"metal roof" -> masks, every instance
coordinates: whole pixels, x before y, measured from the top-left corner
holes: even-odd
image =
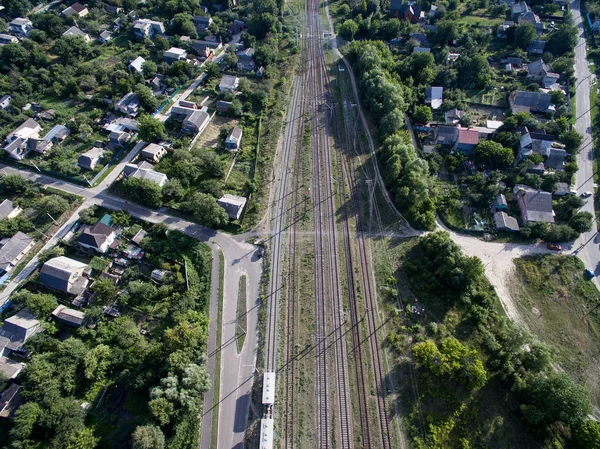
[[[260,441],[259,445],[260,449],[273,449],[274,445],[273,444],[273,429],[274,425],[273,422],[273,418],[263,418],[261,420]]]
[[[263,376],[263,386],[262,403],[266,405],[270,405],[274,404],[275,399],[276,383],[276,372],[265,372]]]
[[[9,271],[17,262],[17,258],[25,251],[31,249],[31,244],[33,243],[34,239],[19,231],[9,239],[5,244],[0,247],[0,270],[5,271]]]

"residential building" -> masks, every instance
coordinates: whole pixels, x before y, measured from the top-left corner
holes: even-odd
[[[124,117],[119,117],[106,123],[103,127],[103,130],[109,133],[114,132],[134,132],[138,130],[139,125],[138,121],[130,118]]]
[[[242,32],[246,27],[246,26],[245,22],[237,19],[234,19],[233,24],[227,29],[233,34],[237,34]]]
[[[226,211],[230,219],[235,220],[239,220],[247,201],[248,200],[244,197],[229,194],[225,194],[223,197],[218,200],[218,204]]]
[[[236,53],[238,59],[237,66],[239,70],[253,71],[255,69],[256,65],[254,61],[254,56],[255,52],[254,48],[247,48],[242,51]]]
[[[10,43],[16,43],[18,42],[18,38],[14,36],[6,34],[0,34],[0,46],[6,45]]]
[[[13,202],[5,198],[0,204],[0,220],[7,219],[11,219],[17,217],[22,211],[22,209],[14,204]]]
[[[26,157],[32,149],[28,142],[30,138],[38,139],[41,128],[40,126],[34,119],[28,119],[16,129],[7,135],[6,140],[7,144],[3,148],[11,159],[19,161]]]
[[[32,137],[36,138],[39,137],[39,133],[41,130],[41,126],[33,119],[29,118],[13,131],[7,135],[6,140],[8,143],[18,138],[27,139]]]
[[[515,91],[510,94],[508,99],[510,108],[513,114],[520,112],[529,112],[548,113],[555,112],[556,109],[554,104],[552,104],[552,98],[550,94],[537,92]]]
[[[129,70],[134,70],[139,73],[142,73],[143,71],[142,67],[143,65],[146,61],[143,57],[139,56],[138,57],[131,61],[128,66]]]
[[[91,37],[76,26],[73,26],[63,33],[62,36],[81,36],[86,42],[90,42],[91,41]]]
[[[137,168],[136,166],[136,170],[131,173],[128,177],[138,178],[139,179],[146,179],[155,183],[162,187],[168,182],[168,177],[163,173],[161,173],[152,169],[146,168]]]
[[[456,150],[460,151],[465,154],[469,155],[473,154],[475,148],[479,142],[479,132],[474,129],[458,127],[458,138],[455,147]]]
[[[228,112],[232,104],[232,102],[225,101],[221,100],[217,100],[216,105],[216,110],[220,112]]]
[[[10,272],[31,249],[34,245],[34,239],[19,231],[11,237],[0,240],[0,276]]]
[[[425,102],[431,105],[431,108],[435,110],[440,108],[442,104],[443,98],[443,87],[428,87],[425,92]]]
[[[77,165],[84,169],[90,170],[94,170],[101,159],[104,153],[103,148],[99,147],[94,147],[86,152],[81,154],[78,159]]]
[[[235,92],[239,84],[239,78],[236,77],[231,75],[223,75],[223,76],[220,82],[219,87],[220,92]]]
[[[402,20],[406,20],[414,24],[418,22],[423,14],[421,6],[414,4],[403,4],[401,0],[392,0],[390,6],[390,14],[397,18]]]
[[[258,78],[262,78],[264,76],[265,70],[263,66],[261,66],[256,70],[255,74]]]
[[[85,313],[77,310],[68,308],[63,305],[59,305],[51,314],[62,324],[69,327],[78,328],[82,326],[85,320]]]
[[[535,153],[545,157],[545,166],[558,170],[562,170],[564,166],[564,162],[567,156],[566,152],[559,143],[555,142],[554,136],[541,132],[529,132],[525,127],[525,132],[521,135],[517,156],[517,162],[520,162]]]
[[[213,19],[209,16],[199,16],[195,15],[192,17],[192,21],[196,27],[198,32],[201,33],[205,32],[213,22]]]
[[[518,232],[520,229],[519,225],[517,221],[514,217],[509,216],[506,212],[502,211],[493,213],[493,219],[496,230],[503,231],[507,231]]]
[[[434,135],[434,141],[436,145],[443,145],[447,147],[454,147],[458,139],[459,132],[457,126],[447,126],[441,125],[436,128]]]
[[[240,147],[243,134],[242,129],[237,126],[234,126],[228,135],[225,141],[225,146],[227,150],[232,151],[238,151]]]
[[[204,40],[191,40],[192,51],[199,56],[205,58],[209,58],[222,48],[223,46],[221,42],[212,41]]]
[[[165,30],[164,26],[162,22],[145,19],[138,19],[133,22],[133,27],[134,37],[141,40],[148,38],[152,39],[155,35],[160,34],[164,34]]]
[[[492,212],[504,211],[508,211],[508,204],[506,198],[504,194],[498,194],[491,203],[491,206]]]
[[[17,409],[22,401],[20,391],[21,386],[15,383],[11,383],[2,393],[0,396],[0,418],[12,418]],[[24,366],[24,364],[12,361],[4,357],[0,357],[0,364],[0,372],[5,372],[2,368],[5,363],[7,362],[11,364],[20,365],[20,368],[17,373],[13,373],[9,376],[5,375],[6,378],[15,378]]]
[[[528,47],[527,51],[529,54],[536,55],[542,55],[544,52],[546,41],[544,40],[533,40]]]
[[[455,108],[445,112],[445,124],[448,125],[455,125],[459,123],[461,118],[465,115],[464,111],[459,110]]]
[[[410,39],[416,41],[420,47],[424,47],[429,48],[431,47],[430,43],[426,34],[422,33],[411,33],[410,35]]]
[[[77,239],[76,242],[81,248],[90,252],[96,252],[101,254],[105,254],[117,239],[117,235],[113,228],[101,222],[97,222],[94,226],[86,226]]]
[[[536,222],[554,223],[554,213],[552,207],[552,194],[523,185],[517,184],[512,191],[517,199],[520,210],[523,223]]]
[[[549,150],[548,155],[545,161],[546,167],[552,168],[558,171],[564,170],[565,160],[568,154],[564,149],[551,147]]]
[[[89,11],[88,11],[87,7],[84,6],[79,3],[75,3],[65,9],[61,12],[61,15],[66,18],[70,17],[74,15],[79,17],[83,17],[87,15]]]
[[[142,150],[141,155],[146,159],[154,163],[157,163],[166,155],[167,151],[162,145],[151,143]]]
[[[12,103],[12,97],[9,95],[5,95],[0,98],[0,109],[5,110],[9,109]]]
[[[27,147],[29,151],[33,151],[40,154],[45,154],[53,146],[53,142],[48,140],[36,138],[29,138],[27,142]]]
[[[187,118],[197,110],[197,107],[193,102],[191,106],[184,106],[180,103],[179,103],[171,108],[170,114],[170,118],[181,122]]]
[[[31,20],[24,18],[17,17],[9,23],[9,27],[13,34],[18,37],[28,37],[30,32],[33,27]]]
[[[196,110],[184,120],[183,119],[182,128],[183,131],[189,134],[197,134],[201,132],[205,129],[208,124],[210,120],[210,115],[205,111],[201,110]]]
[[[140,229],[131,239],[132,242],[139,246],[140,245],[142,240],[146,237],[147,233],[148,232],[143,229]]]
[[[99,35],[99,39],[101,42],[102,43],[108,43],[112,38],[112,33],[106,30],[103,30]]]
[[[570,189],[569,184],[564,182],[558,182],[553,193],[554,196],[560,197],[564,196],[568,194]]]
[[[124,114],[134,117],[138,115],[140,106],[139,99],[136,93],[130,92],[121,98],[115,106],[115,110],[122,112]]]
[[[22,309],[14,315],[4,320],[3,324],[0,328],[0,356],[7,356],[12,351],[17,351],[21,350],[25,342],[32,336],[40,330],[40,323],[31,313],[28,309]]]
[[[87,265],[81,262],[62,256],[49,259],[43,266],[40,273],[40,282],[48,288],[66,293],[77,295],[84,291],[87,285],[88,281],[83,275]]]
[[[528,69],[528,78],[541,83],[545,88],[549,88],[558,82],[560,75],[556,73],[551,72],[551,69],[549,65],[544,63],[542,59],[536,61],[529,64]]]
[[[175,47],[171,47],[171,48],[163,53],[163,57],[164,61],[170,64],[176,61],[181,60],[186,60],[187,58],[187,52],[183,49]]]
[[[55,143],[60,143],[64,141],[71,133],[70,129],[63,125],[55,125],[47,134],[43,136],[43,139]]]

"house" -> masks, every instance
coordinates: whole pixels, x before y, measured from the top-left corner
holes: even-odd
[[[116,132],[134,132],[138,130],[139,123],[135,120],[130,118],[125,117],[116,118],[108,122],[103,126],[103,130],[109,133]]]
[[[76,242],[81,248],[90,252],[96,252],[101,254],[105,254],[117,238],[117,235],[112,227],[98,221],[96,224],[90,227],[88,226],[83,230],[77,239]]]
[[[6,34],[0,34],[0,46],[6,45],[10,43],[16,43],[18,42],[18,38],[14,36]]]
[[[103,30],[99,35],[99,39],[101,43],[107,43],[111,40],[112,36],[112,33],[106,30]]]
[[[504,211],[508,211],[508,204],[506,198],[503,194],[498,194],[491,203],[491,206],[492,212]]]
[[[434,135],[434,141],[436,145],[443,145],[449,147],[454,147],[458,139],[459,132],[457,126],[447,126],[441,125],[436,128]]]
[[[63,33],[62,36],[81,36],[86,42],[90,42],[91,41],[91,37],[76,26],[73,26]]]
[[[414,4],[402,4],[402,0],[392,0],[390,6],[390,14],[395,17],[402,20],[406,20],[411,23],[416,24],[419,20],[423,14],[421,6]]]
[[[104,7],[107,13],[114,15],[115,15],[119,14],[123,12],[123,8],[111,5],[105,4]]]
[[[167,152],[167,151],[162,145],[154,144],[156,143],[151,143],[142,150],[141,155],[146,159],[154,163],[158,163]]]
[[[216,110],[220,112],[228,112],[232,104],[232,102],[225,101],[221,100],[217,100],[216,105]]]
[[[233,34],[237,34],[242,32],[246,27],[246,26],[245,22],[237,19],[234,19],[233,24],[227,29]]]
[[[164,34],[165,30],[164,26],[162,22],[145,19],[138,19],[133,22],[133,32],[136,39],[142,40],[146,38],[152,39],[155,35],[160,34]]]
[[[527,52],[528,53],[534,55],[542,55],[544,52],[546,41],[544,40],[533,40],[528,47]]]
[[[20,391],[21,386],[15,383],[12,383],[4,390],[0,396],[0,418],[13,418],[14,413],[22,402]],[[11,373],[11,375],[5,378],[15,378],[24,366],[22,363],[14,362],[9,359],[2,357],[0,361],[0,372],[4,372],[1,366],[7,362],[10,364],[20,365],[20,368],[17,373]]]
[[[140,245],[142,240],[146,237],[147,233],[148,232],[143,229],[140,229],[131,239],[132,242],[139,246]]]
[[[32,146],[28,145],[28,141],[32,138],[36,140],[39,136],[39,132],[41,129],[40,125],[33,119],[28,119],[16,129],[7,135],[6,140],[7,144],[3,148],[11,159],[19,161],[26,157],[32,149]]]
[[[67,18],[72,16],[75,15],[79,17],[83,17],[89,13],[88,9],[84,6],[79,3],[75,3],[65,9],[60,13],[63,17]]]
[[[564,170],[565,160],[568,154],[564,149],[556,148],[551,147],[548,152],[548,155],[545,161],[546,167],[552,168],[558,171]]]
[[[227,150],[231,151],[235,151],[239,150],[243,134],[242,130],[238,126],[234,126],[228,135],[225,141],[225,146]]]
[[[187,118],[197,110],[196,104],[192,102],[186,102],[184,103],[180,102],[171,108],[170,114],[170,118],[181,122]]]
[[[527,173],[535,174],[536,175],[543,176],[546,170],[543,162],[540,162],[531,167],[527,168]]]
[[[442,104],[443,91],[443,87],[427,87],[425,94],[425,102],[431,105],[431,108],[435,110],[440,108]]]
[[[0,98],[0,109],[5,110],[6,110],[11,107],[12,101],[12,97],[9,95],[5,95]]]
[[[39,321],[34,317],[28,309],[23,309],[14,315],[4,320],[3,324],[0,328],[0,356],[6,356],[12,351],[17,351],[21,350],[25,342],[33,335],[41,330]]]
[[[513,192],[518,202],[523,222],[526,224],[530,222],[539,222],[554,223],[554,213],[552,207],[552,194],[523,185],[518,184],[514,187]]]
[[[437,5],[431,5],[430,10],[428,13],[428,17],[430,18],[434,18],[437,11]]]
[[[14,218],[19,215],[23,210],[19,207],[14,205],[12,201],[5,199],[0,204],[0,220],[6,219],[10,219]]]
[[[519,232],[520,228],[517,221],[514,217],[509,216],[506,212],[502,211],[493,213],[493,219],[496,230],[502,231],[506,231]]]
[[[62,324],[69,327],[78,328],[82,326],[85,320],[85,313],[80,311],[68,308],[63,305],[59,305],[51,314]]]
[[[263,66],[261,66],[256,70],[255,74],[258,78],[262,78],[264,76],[265,72],[265,70]]]
[[[507,57],[509,58],[502,59],[501,62],[503,64],[510,64],[512,67],[517,68],[521,68],[523,65],[523,59],[519,57]]]
[[[19,231],[11,237],[0,240],[0,276],[10,272],[19,262],[32,248],[34,245],[34,239]]]
[[[32,151],[36,152],[40,154],[44,154],[53,146],[53,142],[44,139],[34,138],[29,138],[27,142],[27,147],[28,151]]]
[[[523,2],[514,3],[511,8],[511,16],[514,21],[516,21],[519,16],[524,13],[532,11],[531,10],[531,9],[527,3],[523,1]]]
[[[549,65],[544,63],[544,62],[541,58],[540,60],[533,62],[528,65],[528,78],[534,80],[532,81],[541,82],[545,88],[549,88],[553,85],[556,84],[561,75],[551,72],[551,69]]]
[[[239,220],[247,201],[248,200],[244,197],[228,194],[226,194],[218,200],[218,204],[226,211],[231,220]]]
[[[198,33],[202,33],[206,31],[213,22],[213,19],[209,16],[199,16],[195,15],[192,17],[192,21],[196,27]]]
[[[129,63],[128,68],[130,70],[134,70],[139,73],[142,73],[143,71],[142,67],[143,65],[146,61],[143,57],[139,56],[133,60]]]
[[[94,170],[101,159],[104,152],[103,148],[98,147],[94,147],[86,152],[81,154],[78,159],[77,165],[84,169],[90,170]]]
[[[43,266],[40,272],[40,282],[47,288],[75,295],[82,293],[86,288],[88,280],[83,275],[87,265],[81,262],[63,256],[49,259]]]
[[[554,197],[555,196],[561,197],[568,194],[570,189],[569,184],[567,183],[562,182],[558,182],[553,193]]]
[[[24,122],[17,128],[6,136],[6,142],[10,142],[18,138],[21,138],[26,140],[32,137],[37,138],[39,135],[39,131],[41,131],[41,126],[34,120],[30,118]]]
[[[171,47],[171,48],[163,53],[163,60],[168,63],[170,64],[176,61],[181,60],[186,60],[187,58],[187,52],[183,49],[175,47]]]
[[[220,82],[219,87],[220,92],[235,92],[239,84],[239,78],[236,77],[231,75],[223,75],[223,76]]]
[[[459,151],[465,154],[469,155],[473,154],[475,148],[479,142],[479,132],[474,129],[458,127],[458,138],[454,148]]]
[[[199,56],[205,58],[209,58],[222,48],[223,46],[221,42],[212,41],[204,40],[196,40],[194,39],[190,41],[193,52]]]
[[[541,29],[543,30],[544,29],[544,25],[540,22],[540,18],[532,11],[527,11],[522,13],[518,16],[517,21],[518,24],[529,23],[533,25],[537,32],[537,26],[535,25],[541,25]]]
[[[161,173],[149,168],[141,168],[132,164],[127,164],[135,166],[135,170],[131,171],[129,175],[126,174],[126,176],[140,179],[146,179],[155,183],[162,187],[168,182],[168,177],[163,173]]]
[[[519,91],[515,91],[510,94],[508,99],[510,108],[513,114],[520,112],[529,112],[548,113],[555,112],[556,109],[554,104],[552,104],[552,98],[550,94],[535,92]]]
[[[134,92],[130,92],[124,96],[119,100],[115,106],[115,110],[122,112],[124,114],[134,117],[138,115],[140,105],[139,101],[139,97]]]
[[[206,111],[202,110],[197,110],[183,120],[182,127],[183,131],[189,134],[197,134],[203,131],[208,124],[210,120],[210,116]]]
[[[410,39],[413,40],[417,41],[420,47],[425,47],[429,48],[430,44],[427,36],[423,33],[413,33],[411,34],[410,35]]]
[[[445,124],[448,125],[456,125],[465,114],[464,111],[461,111],[455,108],[445,112]]]
[[[18,17],[13,20],[9,24],[10,29],[15,36],[20,37],[28,37],[31,29],[33,29],[33,24],[29,19],[23,18]]]
[[[521,162],[528,157],[535,153],[545,157],[549,157],[549,151],[555,139],[553,135],[548,134],[541,132],[529,132],[526,127],[524,132],[521,136],[517,153],[517,162]]]
[[[55,125],[47,134],[43,136],[43,139],[55,143],[59,143],[64,141],[71,133],[70,129],[63,125]]]
[[[255,69],[256,65],[254,61],[254,56],[255,52],[254,48],[247,48],[242,51],[236,53],[237,57],[238,57],[237,68],[240,70],[252,71]]]

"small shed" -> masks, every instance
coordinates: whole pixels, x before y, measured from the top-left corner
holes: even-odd
[[[75,328],[81,327],[85,319],[85,315],[83,312],[73,309],[68,308],[63,305],[59,305],[51,314],[63,325]]]
[[[229,217],[234,220],[238,220],[239,219],[246,204],[247,200],[245,197],[238,196],[229,194],[225,194],[223,197],[218,200],[218,204],[227,212]]]

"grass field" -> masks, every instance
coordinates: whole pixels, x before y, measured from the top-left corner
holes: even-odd
[[[598,370],[600,355],[598,348],[600,341],[600,316],[598,310],[591,312],[600,302],[600,293],[592,282],[583,279],[584,264],[576,257],[547,255],[522,258],[515,261],[516,266],[515,293],[521,314],[530,330],[542,341],[555,349],[557,362],[576,379],[591,389],[593,401],[596,405],[600,404],[600,374]]]

